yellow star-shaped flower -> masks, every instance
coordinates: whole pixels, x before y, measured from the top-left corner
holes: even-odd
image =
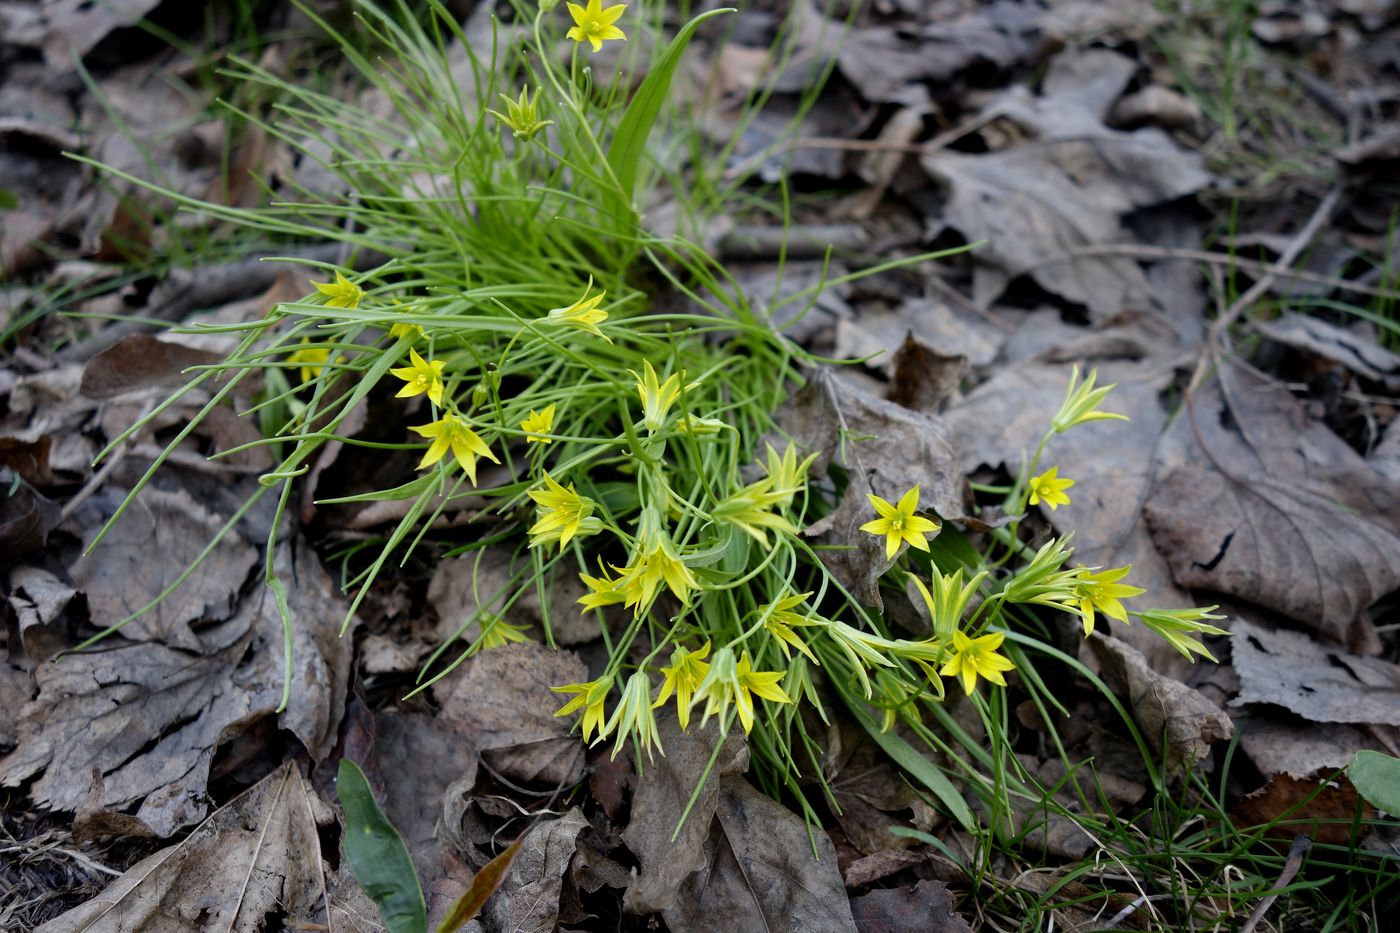
[[[1029,485],[1029,505],[1037,505],[1042,502],[1053,511],[1060,505],[1069,505],[1071,501],[1064,491],[1075,485],[1075,480],[1058,478],[1057,467],[1053,467],[1043,473],[1031,479]]]
[[[554,716],[564,716],[583,708],[581,729],[585,742],[589,741],[594,730],[599,729],[598,739],[602,740],[609,734],[610,728],[605,722],[604,704],[612,686],[612,678],[606,677],[594,681],[564,685],[550,688],[553,692],[577,694],[556,712]]]
[[[708,640],[699,650],[691,651],[679,645],[672,652],[670,666],[662,666],[663,683],[652,708],[661,707],[674,691],[676,697],[678,721],[683,731],[687,730],[694,694],[709,673],[709,665],[705,661],[711,651],[711,644]]]
[[[444,390],[442,374],[445,362],[424,360],[414,349],[410,349],[410,366],[390,369],[390,373],[406,383],[395,396],[399,398],[407,398],[426,393],[434,405],[441,406]]]
[[[287,356],[287,363],[299,364],[298,369],[300,381],[304,383],[314,380],[319,376],[330,358],[330,350],[325,348],[302,347]]]
[[[602,0],[589,0],[586,8],[573,3],[568,4],[569,11],[576,25],[566,33],[568,38],[580,43],[588,40],[594,52],[598,52],[605,40],[626,40],[625,34],[614,24],[627,8],[627,4],[619,4],[606,8],[602,7]]]
[[[548,313],[547,319],[550,323],[578,328],[612,343],[597,325],[608,319],[608,313],[598,307],[606,296],[606,290],[589,298],[588,293],[592,287],[592,278],[590,277],[583,296],[572,304],[566,307],[551,309]]]
[[[311,282],[317,292],[326,297],[324,304],[327,307],[350,309],[357,309],[364,293],[361,287],[347,279],[341,272],[337,270],[333,281],[328,283]]]
[[[873,534],[886,536],[886,558],[893,561],[902,541],[919,550],[928,551],[929,547],[925,535],[939,531],[939,523],[917,515],[920,491],[917,485],[907,491],[895,506],[877,495],[867,494],[868,499],[880,517],[861,526],[860,530]]]
[[[1127,611],[1120,600],[1143,594],[1147,591],[1140,587],[1119,583],[1131,571],[1131,565],[1118,568],[1113,568],[1094,573],[1086,568],[1079,572],[1075,591],[1086,637],[1093,632],[1096,610],[1120,622],[1129,623]]]
[[[555,403],[551,403],[540,411],[531,410],[528,416],[520,424],[520,428],[527,432],[527,443],[536,443],[547,444],[552,443],[553,438],[546,436],[551,432],[556,409]]]
[[[953,633],[953,655],[944,665],[939,673],[943,676],[956,676],[960,678],[966,693],[970,695],[973,691],[979,676],[997,685],[1007,686],[1002,672],[1014,669],[1014,664],[1008,659],[996,653],[1006,635],[1001,632],[993,632],[974,639],[959,630]]]
[[[432,442],[417,468],[421,470],[436,464],[450,451],[467,474],[472,484],[476,486],[476,462],[478,457],[483,457],[495,463],[499,461],[479,435],[464,421],[456,415],[449,413],[436,422],[410,428],[423,437],[433,438]]]

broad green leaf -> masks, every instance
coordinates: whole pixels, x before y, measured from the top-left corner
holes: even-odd
[[[524,841],[523,835],[484,866],[473,878],[470,887],[453,905],[447,916],[437,928],[437,933],[455,933],[470,920],[476,917],[492,894],[497,890]]]
[[[608,162],[620,185],[622,196],[630,210],[640,163],[650,133],[668,96],[671,83],[684,51],[698,26],[707,19],[717,15],[736,12],[734,8],[721,8],[704,13],[689,21],[678,33],[655,64],[635,94],[618,126],[607,153]]]
[[[976,832],[976,825],[972,813],[965,800],[942,770],[922,755],[904,739],[893,733],[881,732],[877,724],[863,712],[859,712],[858,719],[869,735],[893,761],[934,794],[967,831]]]
[[[383,921],[391,933],[427,933],[426,903],[407,849],[400,835],[380,810],[363,772],[353,761],[342,759],[338,768],[337,790],[345,817],[344,848],[354,874],[364,891],[379,909]]]
[[[1347,768],[1347,774],[1356,790],[1367,802],[1393,816],[1400,815],[1400,759],[1370,750],[1357,751]]]

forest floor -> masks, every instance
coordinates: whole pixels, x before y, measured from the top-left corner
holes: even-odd
[[[206,396],[172,406],[94,467],[96,455],[182,383],[181,371],[227,353],[227,338],[165,332],[182,322],[249,322],[308,292],[307,275],[266,255],[355,264],[341,243],[256,244],[71,155],[233,208],[330,185],[320,166],[217,104],[261,105],[217,70],[231,53],[333,93],[360,94],[319,29],[289,4],[0,0],[0,770],[0,930],[384,930],[342,857],[336,762],[357,760],[407,843],[435,920],[510,841],[524,843],[479,919],[483,930],[1375,930],[1400,909],[1400,826],[1345,773],[1358,751],[1400,754],[1400,289],[1400,6],[1389,0],[924,0],[744,4],[724,42],[701,34],[676,85],[714,90],[689,102],[745,187],[701,236],[746,292],[767,304],[888,259],[976,242],[968,252],[828,287],[784,332],[812,354],[840,360],[839,390],[901,405],[912,420],[849,425],[851,436],[871,436],[870,470],[918,478],[935,433],[950,469],[979,493],[1007,483],[1056,411],[1073,366],[1096,369],[1128,423],[1097,426],[1051,447],[1074,504],[1027,517],[1040,538],[1070,533],[1084,565],[1126,566],[1159,607],[1219,605],[1227,635],[1205,640],[1218,663],[1190,662],[1138,624],[1085,637],[1067,622],[1058,647],[1105,683],[1107,693],[1067,666],[1052,674],[1066,717],[1052,728],[1012,682],[1004,709],[1021,766],[1048,790],[995,834],[967,832],[925,796],[854,722],[835,715],[826,735],[817,860],[801,814],[760,794],[743,775],[746,752],[721,755],[683,835],[671,831],[715,743],[671,729],[654,767],[581,744],[550,689],[605,659],[596,625],[559,633],[560,650],[519,642],[483,653],[407,700],[425,660],[512,579],[510,555],[437,558],[480,533],[466,507],[442,512],[414,560],[381,576],[342,638],[346,581],[402,516],[397,503],[318,505],[368,488],[385,458],[334,443],[320,451],[290,508],[274,560],[296,619],[294,693],[282,712],[283,633],[260,572],[274,511],[260,503],[165,602],[88,651],[64,654],[175,584],[273,466],[257,448],[221,461],[206,456],[259,438],[254,420],[214,416],[182,444],[96,550],[83,551]],[[387,394],[341,432],[375,439],[376,423],[403,421]],[[473,35],[490,32],[484,4],[449,3]],[[524,599],[506,617],[537,635],[540,605]],[[348,30],[350,2],[309,4]],[[758,87],[771,92],[751,122],[736,116]],[[830,73],[808,110],[802,93]]]

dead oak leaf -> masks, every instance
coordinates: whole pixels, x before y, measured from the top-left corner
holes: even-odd
[[[1286,389],[1239,361],[1224,362],[1214,381],[1199,388],[1172,430],[1171,447],[1164,450],[1164,463],[1172,468],[1161,473],[1143,510],[1158,549],[1167,556],[1176,582],[1239,597],[1284,614],[1334,642],[1367,644],[1369,629],[1355,629],[1365,608],[1400,585],[1400,484],[1378,472],[1321,422],[1315,421]]]
[[[679,821],[719,742],[717,725],[698,727],[692,732],[682,731],[674,716],[664,715],[659,720],[660,740],[668,753],[644,769],[632,799],[631,818],[622,838],[639,863],[639,869],[624,898],[624,909],[630,913],[645,914],[672,909],[686,880],[706,866],[705,845],[719,800],[721,776],[741,773],[748,765],[748,749],[734,733],[724,738],[726,744],[706,778],[684,823]]]
[[[76,811],[85,804],[122,809],[140,801],[136,816],[162,837],[203,818],[209,806],[205,788],[214,750],[260,717],[273,715],[281,700],[283,677],[283,626],[271,595],[260,589],[231,619],[203,635],[208,651],[195,653],[155,643],[109,642],[111,646],[41,665],[34,671],[40,694],[19,713],[19,746],[0,762],[0,786],[15,786],[41,772],[29,791],[36,803],[49,809]],[[316,759],[330,751],[343,710],[352,651],[351,640],[338,638],[344,605],[314,554],[302,546],[293,561],[289,546],[280,555],[276,570],[287,587],[293,620],[294,690],[278,724],[297,736]],[[101,800],[89,801],[89,776],[96,768],[104,787]]]
[[[559,819],[539,823],[528,832],[498,888],[484,906],[483,917],[488,929],[526,933],[552,933],[556,928],[565,874],[576,851],[578,835],[589,827],[589,822],[576,806]]]
[[[734,933],[793,933],[819,930],[831,933],[855,933],[856,928],[837,864],[835,849],[823,832],[810,837],[803,819],[751,786],[742,776],[724,777],[714,818],[704,848],[704,867],[689,878],[679,893],[675,906],[662,914],[667,926],[676,933],[724,930]]]
[[[1342,723],[1400,725],[1400,667],[1386,660],[1351,654],[1322,644],[1302,633],[1262,628],[1239,619],[1232,625],[1232,661],[1242,684],[1234,705],[1265,703],[1283,707],[1313,723]]]
[[[439,685],[436,694],[442,707],[441,717],[462,733],[492,769],[516,781],[563,786],[574,784],[583,777],[583,743],[571,732],[573,718],[554,716],[565,700],[550,688],[587,680],[587,669],[574,653],[533,643],[513,643],[481,652],[469,661],[466,672]]]
[[[973,928],[954,910],[954,900],[946,885],[941,881],[926,879],[918,881],[913,887],[875,890],[851,900],[851,908],[858,927],[863,933],[896,933],[915,929],[929,933],[972,933]]]
[[[150,487],[144,489],[100,544],[70,567],[73,584],[86,594],[94,625],[105,628],[143,609],[164,592],[196,560],[225,523],[225,518],[212,512],[183,489],[171,491]],[[258,553],[234,531],[227,535],[178,588],[158,604],[123,627],[123,636],[135,640],[155,640],[176,648],[198,652],[201,644],[189,625],[196,622],[216,622],[228,618],[237,604],[238,594],[258,560]],[[118,494],[102,494],[89,501],[90,508],[108,516],[115,510],[120,499]],[[89,512],[81,510],[74,515],[81,524]]]
[[[936,513],[941,520],[980,524],[970,513],[971,497],[950,432],[941,418],[910,410],[862,391],[825,370],[815,370],[806,386],[774,416],[780,430],[796,444],[800,455],[818,453],[812,475],[821,476],[835,463],[846,469],[848,484],[835,510],[805,530],[805,534],[837,548],[819,552],[825,565],[850,592],[869,605],[882,606],[878,579],[889,568],[884,539],[860,530],[860,526],[875,517],[866,494],[874,494],[895,502],[912,486],[920,486],[920,510]],[[783,440],[771,440],[776,449],[783,447]]]
[[[252,933],[266,929],[274,916],[303,923],[327,922],[326,883],[317,824],[324,807],[294,765],[287,763],[209,817],[185,839],[138,862],[94,899],[41,926],[38,933],[175,933],[197,929]]]
[[[1182,149],[1155,127],[1126,133],[1107,128],[1101,121],[1132,71],[1104,64],[1123,57],[1100,50],[1057,58],[1045,80],[1046,96],[1032,98],[1019,88],[989,106],[1035,138],[1008,149],[976,154],[931,149],[920,158],[925,171],[948,190],[945,210],[931,225],[935,233],[952,226],[969,241],[986,241],[975,254],[973,299],[979,306],[988,307],[1015,277],[1026,274],[1047,291],[1087,307],[1098,320],[1129,307],[1151,307],[1152,291],[1140,266],[1128,257],[1066,256],[1076,250],[1095,245],[1131,241],[1124,219],[1131,212],[1184,197],[1205,187],[1210,180],[1199,155]],[[1094,68],[1079,68],[1078,58],[1090,58]]]

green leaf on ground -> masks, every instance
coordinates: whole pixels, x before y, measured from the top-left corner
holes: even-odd
[[[355,876],[366,893],[379,909],[382,918],[391,933],[427,933],[426,903],[406,846],[401,836],[380,810],[363,772],[353,761],[342,759],[338,768],[337,790],[345,817],[344,849]]]
[[[1400,814],[1400,759],[1370,750],[1361,750],[1356,753],[1347,768],[1347,775],[1359,794],[1368,802],[1392,815]]]

